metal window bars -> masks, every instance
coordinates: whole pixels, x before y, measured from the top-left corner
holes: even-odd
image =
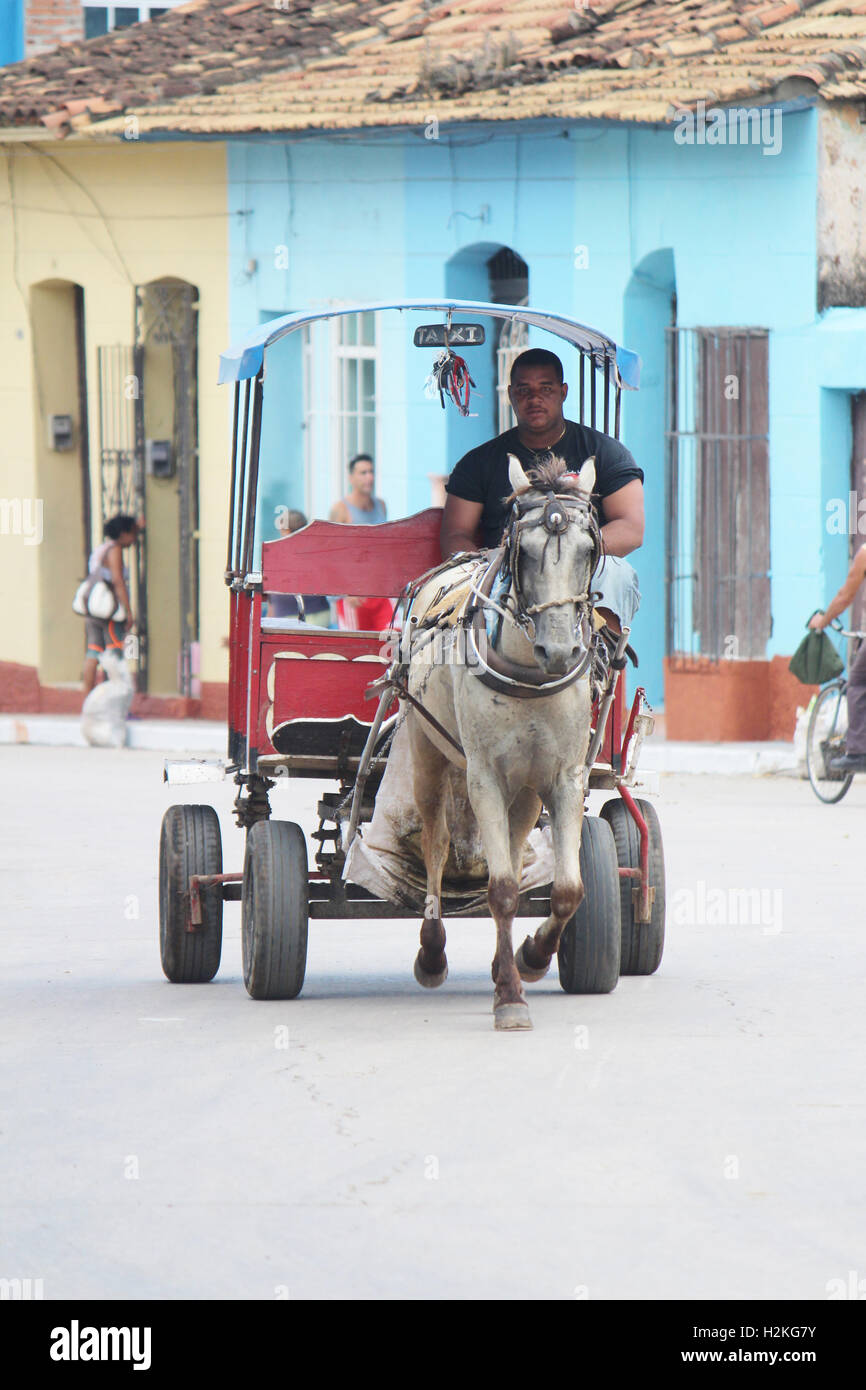
[[[770,580],[768,389],[768,330],[736,327],[667,328],[666,455],[666,654],[673,659],[763,659],[771,627]]]

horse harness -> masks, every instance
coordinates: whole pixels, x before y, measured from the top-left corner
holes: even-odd
[[[590,611],[596,592],[589,589],[579,594],[528,606],[519,580],[518,557],[521,530],[541,525],[549,535],[542,555],[542,564],[549,544],[556,538],[558,559],[562,533],[582,514],[587,515],[593,548],[590,575],[595,574],[603,549],[599,526],[588,502],[571,493],[564,495],[537,483],[532,490],[546,492],[546,500],[523,503],[520,496],[515,498],[502,546],[491,552],[483,577],[466,592],[461,585],[451,607],[441,592],[428,607],[438,610],[435,622],[420,636],[428,641],[445,626],[465,629],[474,661],[469,668],[482,683],[499,692],[517,698],[538,698],[565,690],[585,674],[592,658]],[[537,666],[526,666],[510,661],[487,645],[485,611],[490,608],[514,622],[528,634],[536,614],[548,608],[574,603],[579,611],[584,650],[578,663],[561,677],[547,675]],[[408,703],[464,759],[463,750],[457,741],[408,689],[406,662],[397,662],[374,687],[389,690]],[[450,561],[410,584],[405,592],[407,616],[413,600],[424,583],[452,566]],[[510,574],[511,586],[503,608],[491,597],[496,578]],[[478,649],[479,636],[487,649],[484,657]],[[541,517],[528,518],[541,507]]]
[[[580,593],[534,605],[527,604],[520,581],[519,556],[521,531],[540,526],[548,533],[541,559],[543,565],[549,545],[556,539],[558,560],[560,554],[561,538],[569,525],[583,515],[587,516],[592,546],[590,579],[598,567],[603,548],[600,529],[589,502],[572,493],[558,495],[551,486],[535,483],[532,491],[546,493],[546,500],[523,501],[522,496],[515,497],[503,542],[476,590],[477,601],[466,613],[472,653],[478,663],[472,667],[473,673],[488,687],[516,698],[536,698],[564,690],[585,674],[592,658],[590,610],[598,591],[586,590]],[[486,634],[485,608],[492,607],[515,622],[529,638],[535,615],[549,608],[574,603],[578,611],[584,650],[578,663],[561,677],[549,676],[536,666],[524,666],[506,659],[491,646],[483,657],[478,648],[478,637]],[[510,579],[510,591],[505,600],[507,611],[493,601],[491,594],[497,574],[504,575],[507,569]],[[541,508],[541,517],[529,517]]]

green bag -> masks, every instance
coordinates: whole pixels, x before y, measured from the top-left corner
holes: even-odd
[[[828,636],[826,631],[809,630],[790,660],[789,669],[802,683],[809,685],[822,685],[840,675],[844,669],[844,664]]]

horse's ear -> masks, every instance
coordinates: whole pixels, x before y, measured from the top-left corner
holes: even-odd
[[[509,479],[512,491],[517,492],[531,487],[531,484],[518,458],[513,454],[509,453],[508,457],[509,473]]]
[[[596,477],[595,456],[590,456],[584,463],[581,468],[578,475],[579,486],[580,490],[590,495],[595,487]]]

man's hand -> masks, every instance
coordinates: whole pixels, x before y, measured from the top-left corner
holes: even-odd
[[[866,543],[857,550],[852,560],[847,577],[841,588],[828,605],[826,612],[815,614],[809,621],[808,626],[816,630],[821,630],[826,627],[849,607],[866,575]]]

